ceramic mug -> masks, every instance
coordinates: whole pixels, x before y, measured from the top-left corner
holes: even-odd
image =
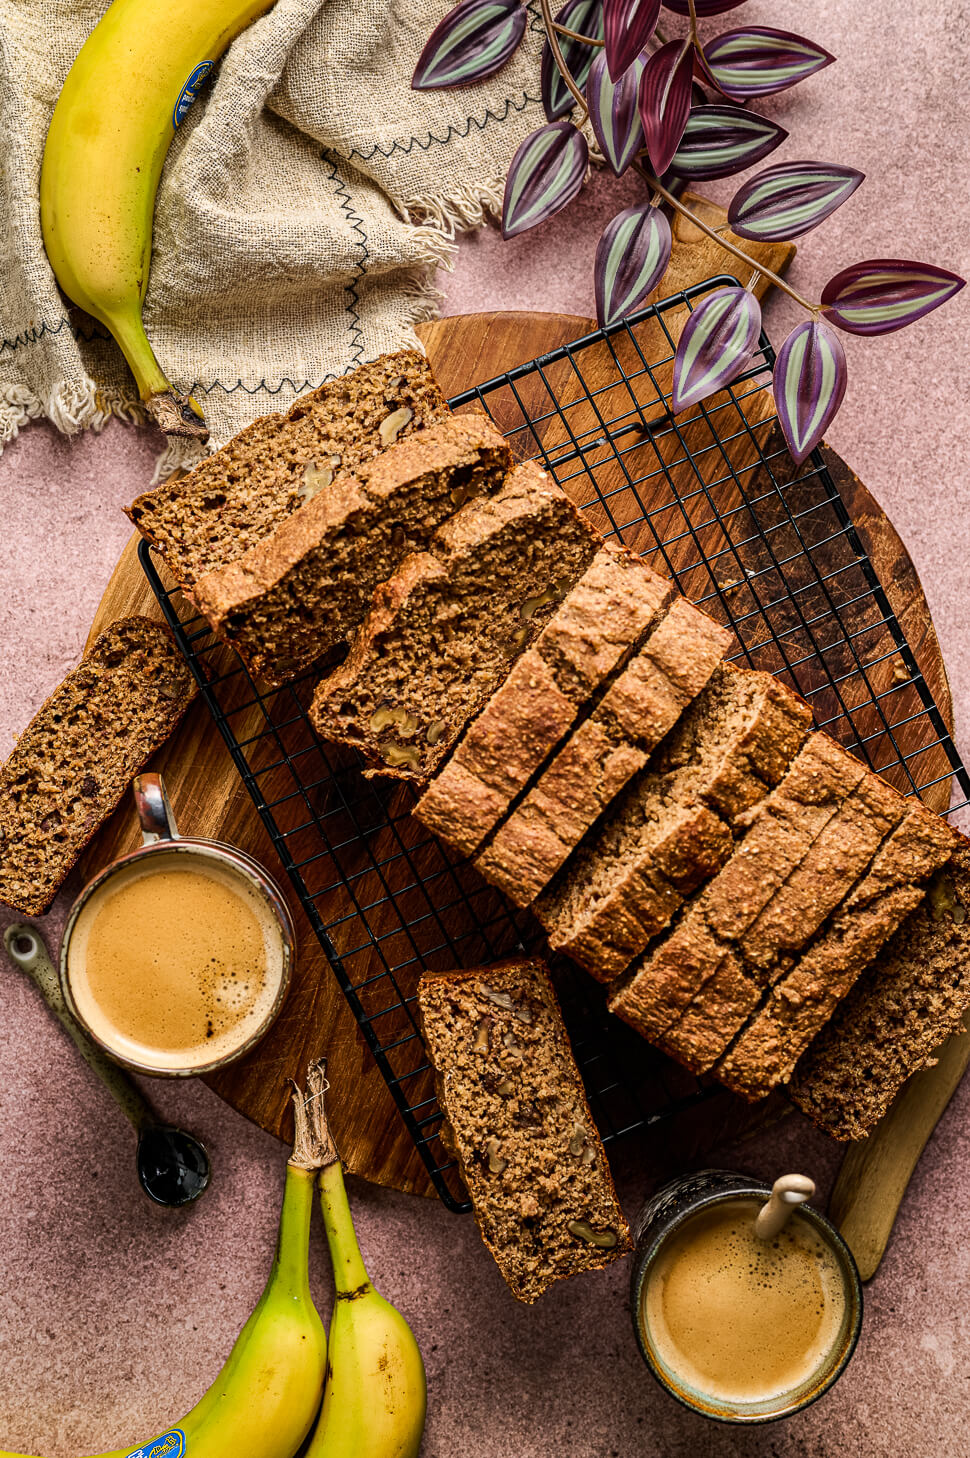
[[[70,909],[60,954],[60,980],[69,1011],[89,1036],[118,1062],[138,1072],[157,1076],[186,1077],[209,1073],[243,1056],[258,1042],[278,1015],[287,993],[295,954],[295,928],[282,892],[263,867],[240,849],[217,841],[181,835],[177,829],[161,775],[145,774],[134,778],[133,791],[142,833],[142,845],[109,865],[87,885]],[[177,1051],[152,1048],[146,1035],[129,1036],[118,1026],[121,1018],[106,1015],[98,1006],[87,971],[89,938],[97,932],[97,918],[111,896],[137,880],[147,885],[150,908],[152,874],[165,870],[195,870],[227,889],[229,906],[240,900],[250,911],[250,937],[259,930],[264,960],[258,996],[234,1029],[230,1014],[217,1056],[206,1057],[207,1048],[181,1060]],[[141,976],[151,962],[152,942],[158,943],[161,928],[153,927],[150,909],[138,935]],[[193,928],[187,920],[184,926],[190,935]]]

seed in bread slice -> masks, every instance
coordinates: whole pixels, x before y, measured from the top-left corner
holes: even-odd
[[[423,353],[407,350],[380,357],[296,400],[286,414],[264,415],[184,476],[173,477],[155,489],[138,497],[126,511],[136,527],[159,551],[180,585],[190,592],[200,577],[242,556],[340,472],[352,474],[394,442],[448,415],[448,408]]]
[[[631,1249],[630,1232],[615,1192],[602,1142],[594,1124],[547,968],[539,961],[511,961],[475,971],[423,976],[417,996],[423,1034],[435,1070],[439,1099],[481,1234],[511,1290],[518,1300],[531,1304],[557,1279],[604,1266]]]
[[[171,733],[194,696],[196,685],[167,627],[142,616],[116,621],[100,635],[81,661],[39,709],[0,772],[0,901],[30,916],[45,912],[85,846],[121,799],[133,776]]]
[[[376,592],[373,607],[357,633],[346,662],[320,683],[309,716],[320,737],[357,748],[368,762],[368,772],[425,780],[443,759],[474,714],[478,712],[589,565],[604,542],[554,481],[531,462],[515,467],[496,496],[471,501],[440,527],[428,552],[410,555]]]
[[[407,437],[358,469],[354,476],[341,475],[283,521],[272,534],[236,560],[197,580],[194,599],[218,635],[233,646],[252,672],[277,687],[345,640],[364,617],[377,584],[387,579],[408,553],[426,548],[436,528],[467,500],[499,490],[511,463],[509,448],[484,413],[446,418]]]

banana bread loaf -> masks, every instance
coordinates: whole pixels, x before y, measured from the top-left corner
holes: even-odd
[[[551,478],[530,462],[515,468],[495,497],[472,500],[439,528],[429,552],[410,555],[377,591],[372,609],[355,636],[347,661],[319,685],[309,713],[320,737],[357,747],[374,773],[425,780],[510,670],[512,663],[539,634],[561,600],[582,576],[604,541]]]
[[[78,856],[120,800],[132,778],[172,731],[195,694],[195,683],[170,633],[163,625],[143,616],[119,620],[100,635],[83,659],[39,709],[0,771],[0,901],[30,916],[45,913]]]
[[[481,873],[520,906],[530,905],[546,886],[596,820],[647,760],[648,756],[706,684],[733,642],[731,634],[683,598],[678,598],[585,721],[581,723],[526,796],[479,854],[475,863]]]
[[[970,844],[961,836],[956,851],[931,881],[926,896],[856,982],[798,1062],[791,1084],[791,1099],[823,1130],[840,1141],[866,1138],[889,1107],[908,1076],[927,1064],[946,1037],[964,1030],[964,1017],[970,1005]]]
[[[612,675],[620,670],[676,595],[675,586],[630,553],[605,550],[597,554],[586,573],[556,611],[532,647],[520,659],[467,730],[414,809],[417,818],[464,855],[472,855],[572,727],[584,706],[597,699]]]
[[[448,408],[424,356],[414,349],[383,356],[295,401],[286,415],[274,414],[260,418],[187,474],[138,497],[127,512],[136,527],[161,553],[179,584],[190,592],[200,577],[242,556],[340,472],[351,474],[397,440],[448,415]]]
[[[500,487],[512,461],[507,445],[483,413],[446,418],[408,436],[350,475],[341,475],[286,518],[273,533],[236,560],[198,579],[194,599],[218,635],[234,647],[251,671],[276,687],[298,673],[348,637],[364,616],[375,587],[390,576],[404,556],[427,546],[436,527],[462,504],[481,493],[491,494]]]
[[[547,969],[537,961],[508,962],[476,971],[424,976],[417,989],[420,1018],[450,1136],[484,1241],[514,1295],[522,1302],[533,1303],[554,1280],[604,1266],[631,1249],[629,1229],[616,1196],[602,1143],[593,1121]]]

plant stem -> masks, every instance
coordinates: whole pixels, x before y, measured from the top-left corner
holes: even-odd
[[[696,6],[695,0],[688,0],[689,22],[690,27],[689,34],[689,39],[693,45],[698,45],[697,21]]]
[[[581,127],[588,116],[588,110],[585,98],[579,89],[564,59],[552,14],[549,0],[540,0],[543,22],[555,62],[566,86],[581,109],[581,115],[575,123],[576,127]]]
[[[592,47],[602,47],[605,43],[603,39],[595,38],[584,35],[563,25],[556,21],[552,21],[552,29],[558,34],[577,41]]]
[[[637,161],[636,166],[647,183],[667,204],[693,224],[708,237],[722,248],[771,280],[775,285],[812,314],[817,316],[820,306],[809,301],[794,289],[779,275],[754,259],[741,248],[718,234],[716,230],[706,223],[663,186],[661,182]]]

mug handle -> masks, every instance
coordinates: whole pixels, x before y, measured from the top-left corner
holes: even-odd
[[[136,776],[133,781],[133,791],[142,832],[142,843],[147,846],[164,840],[169,841],[177,839],[179,835],[162,775],[155,773],[147,773]]]

